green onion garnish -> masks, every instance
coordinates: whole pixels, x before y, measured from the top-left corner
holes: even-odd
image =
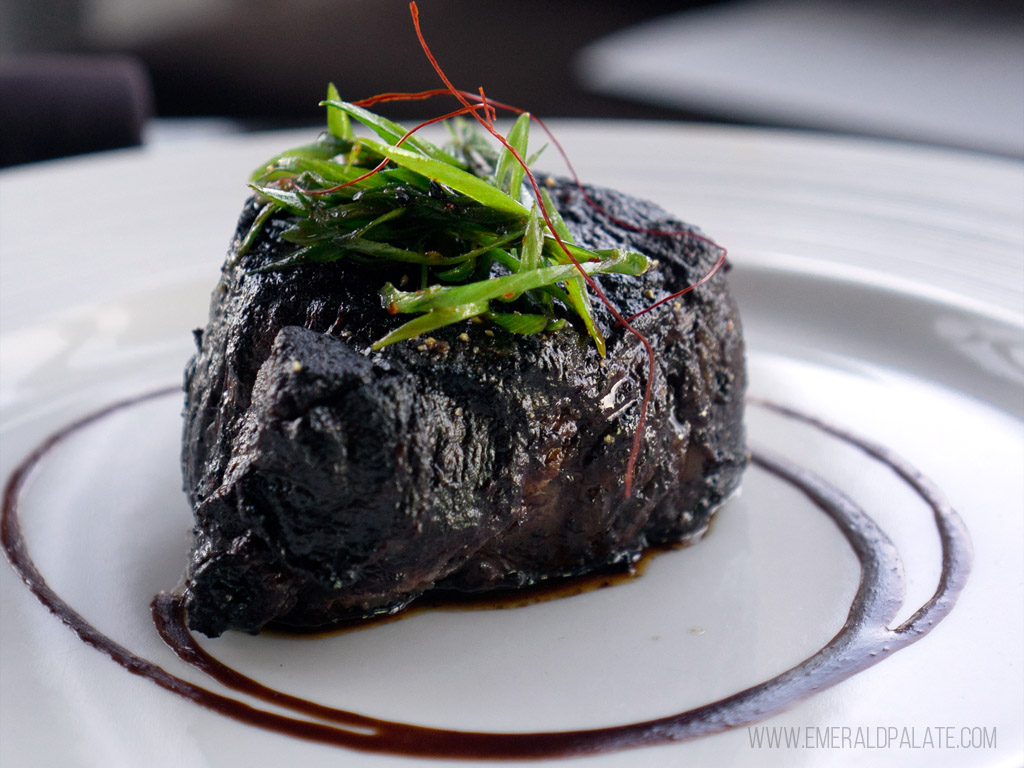
[[[472,317],[482,317],[511,333],[528,334],[554,331],[566,325],[566,318],[577,316],[603,356],[605,343],[592,318],[587,288],[579,269],[590,275],[613,272],[639,276],[649,264],[642,254],[617,250],[591,250],[575,245],[545,190],[540,201],[530,199],[522,165],[504,147],[500,153],[456,118],[451,127],[453,146],[443,148],[366,109],[341,100],[332,84],[326,101],[328,130],[315,142],[277,155],[253,173],[249,183],[265,204],[238,250],[244,254],[272,214],[284,211],[294,218],[281,237],[296,246],[295,250],[261,270],[280,270],[302,264],[331,262],[349,258],[365,263],[403,263],[419,265],[426,277],[424,290],[403,292],[388,284],[382,287],[382,299],[389,312],[418,315],[373,344],[375,350]],[[530,120],[525,113],[515,122],[506,139],[521,157],[526,157]],[[358,121],[375,133],[380,140],[355,136],[350,121]],[[564,246],[560,246],[538,211],[543,204]],[[579,267],[566,257],[569,248]]]

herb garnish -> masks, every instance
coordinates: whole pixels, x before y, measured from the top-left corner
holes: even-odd
[[[261,270],[281,270],[300,264],[333,262],[344,258],[363,263],[400,262],[420,266],[421,290],[405,292],[387,283],[380,291],[388,312],[419,315],[374,343],[374,350],[479,315],[512,333],[533,334],[565,327],[567,317],[578,316],[602,356],[606,343],[593,321],[584,275],[614,272],[638,276],[648,268],[644,255],[619,249],[592,250],[576,246],[545,189],[538,202],[533,186],[523,184],[525,169],[512,152],[527,158],[530,116],[521,113],[505,138],[508,145],[498,150],[458,117],[448,123],[452,138],[451,147],[441,148],[405,128],[362,107],[341,100],[331,84],[326,101],[328,129],[315,142],[277,155],[254,173],[249,182],[265,203],[238,251],[246,252],[269,217],[282,210],[295,216],[294,222],[281,236],[297,249]],[[352,119],[370,128],[381,140],[355,136]],[[556,232],[548,229],[541,210],[546,211]],[[516,312],[506,309],[514,301]]]

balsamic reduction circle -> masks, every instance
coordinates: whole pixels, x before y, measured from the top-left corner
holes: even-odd
[[[164,592],[153,599],[153,617],[159,633],[180,658],[231,689],[293,711],[295,717],[264,710],[187,681],[128,650],[96,629],[49,586],[32,561],[20,522],[19,509],[27,478],[57,445],[75,433],[116,412],[180,390],[169,387],[119,402],[77,420],[47,438],[16,468],[7,482],[0,521],[0,544],[12,566],[35,596],[82,640],[134,674],[145,677],[165,689],[223,715],[290,736],[365,751],[425,757],[494,759],[568,757],[692,739],[761,721],[873,665],[925,635],[951,611],[968,577],[972,556],[970,539],[963,522],[932,481],[889,449],[786,406],[751,398],[751,403],[812,426],[860,450],[895,473],[931,508],[942,546],[942,571],[934,595],[904,622],[889,628],[902,604],[904,578],[898,551],[877,524],[842,491],[809,471],[762,448],[751,450],[752,464],[797,488],[836,524],[858,558],[861,570],[859,585],[844,626],[822,649],[778,676],[720,700],[657,719],[589,730],[533,733],[486,733],[430,728],[369,717],[320,705],[267,687],[221,663],[198,644],[185,625],[179,597]]]

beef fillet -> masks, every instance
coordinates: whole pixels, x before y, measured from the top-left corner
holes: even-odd
[[[400,610],[428,589],[479,591],[522,586],[634,562],[647,545],[693,540],[705,530],[712,514],[738,483],[747,458],[742,424],[745,376],[740,322],[721,270],[709,283],[635,321],[658,354],[653,389],[630,499],[624,495],[625,474],[649,366],[644,347],[595,300],[592,313],[608,341],[606,359],[579,328],[532,336],[513,335],[488,323],[464,322],[372,353],[370,345],[409,318],[386,313],[378,291],[387,280],[401,285],[404,272],[342,261],[269,272],[254,271],[293,249],[278,238],[287,220],[270,220],[255,246],[241,257],[237,250],[258,209],[248,203],[212,301],[209,325],[196,335],[198,352],[187,368],[183,458],[185,488],[195,510],[195,541],[184,583],[188,625],[212,637],[232,628],[255,632],[265,625],[317,626]],[[627,247],[655,260],[644,276],[604,275],[597,280],[626,316],[696,281],[710,269],[718,255],[699,240],[639,233],[618,227],[585,203],[576,188],[559,184],[553,197],[578,244],[593,248]],[[683,228],[657,207],[608,190],[588,190],[614,216],[654,230]]]

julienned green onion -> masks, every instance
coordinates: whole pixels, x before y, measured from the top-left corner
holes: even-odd
[[[576,315],[603,356],[605,343],[591,316],[589,296],[580,268],[590,275],[614,272],[638,276],[648,268],[643,254],[618,250],[591,250],[576,246],[545,189],[541,201],[530,199],[521,164],[506,147],[498,150],[467,127],[468,121],[451,121],[452,146],[441,149],[417,134],[407,136],[406,128],[356,105],[341,101],[332,83],[326,101],[328,130],[315,142],[279,154],[251,174],[250,185],[265,203],[239,248],[240,256],[252,246],[266,221],[277,212],[291,214],[291,225],[281,236],[297,248],[261,270],[280,270],[298,265],[350,259],[365,263],[417,265],[424,277],[421,291],[401,292],[389,283],[382,287],[382,299],[389,312],[418,315],[373,344],[376,349],[479,316],[514,334],[530,334],[557,331]],[[506,139],[521,157],[527,157],[529,116],[521,114]],[[375,133],[380,140],[356,137],[350,121],[358,121]],[[562,244],[558,242],[539,212],[542,203]],[[383,169],[371,173],[386,159]]]
[[[521,271],[516,273],[467,284],[454,286],[433,285],[426,289],[413,292],[402,292],[387,283],[382,292],[389,312],[396,313],[415,312],[451,308],[465,303],[485,301],[516,294],[569,279],[580,274],[575,264],[562,264]],[[646,259],[639,254],[622,251],[599,252],[608,257],[579,265],[588,274],[607,272],[617,272],[636,275],[646,267]]]

